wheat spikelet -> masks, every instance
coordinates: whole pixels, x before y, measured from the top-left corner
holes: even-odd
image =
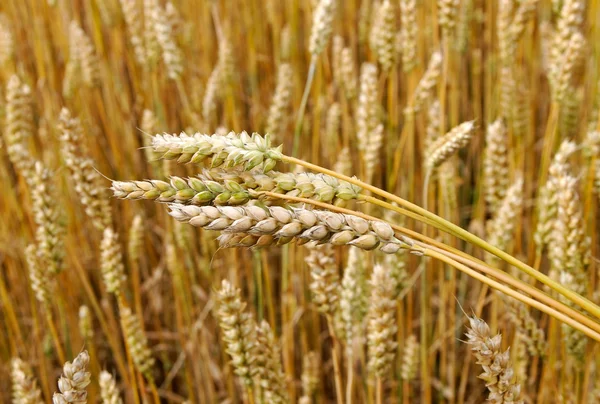
[[[105,370],[100,372],[99,379],[100,393],[102,400],[102,404],[121,404],[124,402],[121,398],[117,387],[116,382],[111,374]]]
[[[385,255],[382,264],[388,271],[390,277],[396,286],[393,296],[394,299],[399,298],[403,291],[409,286],[407,283],[409,277],[406,266],[406,262],[405,251],[400,251],[396,254],[390,255]]]
[[[283,207],[275,206],[264,209],[258,206],[233,207],[191,206],[176,204],[168,204],[171,210],[169,214],[177,220],[210,230],[221,231],[225,233],[245,233],[249,235],[246,246],[269,245],[273,243],[284,244],[296,239],[304,243],[310,241],[324,242],[334,245],[349,245],[368,250],[378,248],[385,253],[395,253],[406,247],[406,243],[397,239],[390,225],[381,221],[368,221],[353,215],[339,214],[327,211],[293,208],[289,210]],[[230,242],[229,235],[220,240]]]
[[[31,287],[34,292],[37,301],[45,308],[49,307],[50,302],[53,290],[53,280],[50,273],[42,267],[36,245],[31,244],[27,246],[25,253]]]
[[[143,330],[140,321],[129,307],[120,305],[120,317],[121,325],[127,346],[129,352],[137,370],[144,375],[146,379],[152,382],[154,380],[153,375],[153,369],[155,361],[148,346],[148,342]]]
[[[514,372],[509,361],[509,350],[501,352],[501,344],[502,338],[500,334],[492,336],[489,326],[481,319],[474,316],[469,318],[470,326],[466,334],[467,339],[466,343],[470,345],[473,353],[477,360],[477,363],[481,365],[484,371],[479,377],[484,380],[489,391],[488,401],[493,402],[506,403],[523,403],[519,399],[521,387],[514,381]]]
[[[281,146],[276,148],[271,146],[271,140],[268,134],[263,137],[256,133],[249,135],[244,131],[238,135],[231,131],[227,136],[217,135],[206,135],[198,133],[190,136],[183,132],[179,136],[166,134],[153,136],[152,143],[154,151],[161,154],[161,158],[169,160],[177,159],[178,163],[199,163],[212,156],[211,167],[217,167],[223,165],[231,167],[245,163],[244,170],[249,170],[260,165],[265,172],[270,171],[281,157]]]
[[[156,31],[153,24],[154,24],[153,15],[155,15],[156,11],[160,6],[157,0],[143,0],[143,12],[144,16],[143,33],[143,40],[145,51],[145,61],[144,65],[151,70],[154,68],[161,54],[161,48],[157,38]]]
[[[582,122],[580,122],[581,118],[581,112],[580,114],[584,93],[581,88],[579,88],[568,85],[566,88],[559,113],[559,119],[558,128],[560,134],[567,137],[575,137],[579,132],[579,127]]]
[[[286,386],[285,375],[282,369],[281,358],[281,354],[271,328],[267,322],[263,320],[257,327],[256,333],[257,337],[257,344],[256,365],[259,370],[260,385],[263,387],[266,402],[276,404],[289,402]]]
[[[11,162],[20,173],[26,178],[31,176],[33,168],[33,162],[27,150],[26,143],[28,138],[32,136],[34,129],[33,103],[30,86],[22,83],[17,75],[12,75],[8,82],[6,90],[6,124],[5,137],[8,155]]]
[[[9,62],[8,61],[12,59],[14,52],[14,38],[9,26],[8,19],[4,13],[0,13],[0,68]]]
[[[109,227],[104,229],[102,242],[100,247],[101,253],[101,270],[105,286],[108,292],[118,295],[120,294],[122,285],[126,280],[124,265],[122,259],[121,247],[117,235],[113,229]]]
[[[340,302],[340,311],[341,319],[343,324],[347,350],[349,356],[352,354],[353,340],[362,322],[367,310],[367,294],[365,290],[366,283],[365,268],[364,261],[366,261],[363,252],[356,248],[349,248],[348,261],[344,271],[341,283]]]
[[[332,42],[332,69],[333,77],[334,81],[339,88],[343,88],[342,62],[342,52],[344,48],[344,41],[343,37],[339,35],[334,35]]]
[[[528,352],[532,356],[537,356],[544,357],[547,347],[544,330],[540,327],[532,316],[527,306],[513,299],[503,295],[504,301],[509,310],[508,311],[510,318],[516,326],[521,338],[524,342]]]
[[[566,346],[567,355],[574,360],[575,369],[582,370],[584,366],[588,338],[582,333],[565,324],[561,324],[562,336]],[[565,271],[560,271],[560,283],[566,287],[581,294],[585,293],[587,286],[587,280],[584,279],[578,280],[580,278],[579,274],[575,274]],[[566,304],[572,307],[572,303],[561,299]]]
[[[369,136],[368,142],[366,143],[363,156],[365,169],[365,180],[369,183],[373,181],[375,171],[379,164],[380,160],[379,155],[383,142],[384,134],[383,132],[384,128],[382,123],[373,129]]]
[[[416,0],[400,0],[401,22],[402,27],[400,32],[402,55],[403,70],[407,72],[411,71],[417,64],[417,42],[418,28],[416,20]]]
[[[77,403],[87,403],[87,393],[86,388],[91,381],[91,374],[87,370],[90,358],[87,351],[82,351],[72,362],[66,362],[63,367],[63,373],[58,382],[58,386],[60,393],[54,393],[53,398],[54,404]]]
[[[553,252],[551,256],[553,269],[567,272],[573,276],[576,282],[583,284],[587,277],[584,270],[588,263],[589,257],[589,241],[585,234],[582,207],[577,190],[577,179],[566,172],[555,179],[557,212],[553,227],[551,248]]]
[[[328,175],[308,173],[282,173],[271,171],[265,174],[256,171],[246,172],[237,170],[223,171],[217,169],[204,170],[198,177],[184,178],[172,176],[169,182],[157,180],[133,181],[112,181],[112,188],[115,197],[126,199],[148,199],[163,203],[174,202],[200,206],[213,204],[234,206],[244,204],[251,200],[260,197],[265,201],[272,198],[259,196],[261,191],[268,191],[276,193],[307,198],[340,205],[345,201],[358,198],[362,189],[345,181],[341,181]]]
[[[561,56],[560,61],[557,61],[554,70],[553,86],[555,94],[556,100],[564,104],[570,93],[569,91],[577,68],[584,58],[586,45],[586,40],[583,34],[579,31],[575,31],[571,35],[565,48],[564,52]]]
[[[438,100],[436,100],[430,104],[427,112],[428,122],[426,130],[426,134],[423,147],[424,151],[431,150],[432,143],[439,137],[440,131],[440,116],[441,112],[440,108],[440,104]]]
[[[217,64],[213,69],[206,85],[204,96],[202,102],[202,114],[205,125],[209,126],[213,125],[216,119],[217,104],[217,100],[220,96],[220,88],[223,84],[223,73],[220,66]]]
[[[141,65],[145,62],[146,58],[143,39],[144,35],[143,28],[143,21],[141,18],[141,10],[138,8],[136,0],[120,0],[121,7],[126,25],[129,41],[133,49],[136,61]]]
[[[314,12],[313,21],[309,43],[309,52],[314,56],[318,56],[324,49],[331,35],[333,25],[334,13],[335,15],[337,0],[320,0]]]
[[[567,139],[563,141],[554,156],[551,164],[549,168],[549,177],[545,184],[541,187],[538,197],[537,206],[538,221],[534,236],[534,239],[539,250],[541,250],[551,242],[554,223],[558,209],[556,197],[556,179],[569,172],[569,168],[568,157],[575,151],[577,147],[575,143]]]
[[[128,255],[131,262],[137,262],[140,256],[140,252],[142,248],[143,239],[144,235],[144,222],[142,216],[138,214],[133,219],[130,228],[129,232],[129,236],[127,248]]]
[[[339,103],[335,102],[329,108],[327,112],[326,122],[325,129],[325,141],[328,146],[329,150],[335,150],[337,147],[340,128],[341,114],[341,109]]]
[[[377,77],[377,67],[369,63],[364,63],[361,68],[360,83],[360,90],[357,111],[356,125],[357,131],[358,148],[361,152],[365,151],[370,139],[371,134],[380,124],[378,117],[378,104]]]
[[[438,23],[441,29],[442,37],[449,42],[454,35],[457,19],[458,9],[460,5],[460,0],[437,0],[438,10]]]
[[[316,247],[310,249],[310,253],[305,260],[310,270],[312,281],[309,286],[312,293],[314,303],[320,312],[332,318],[337,311],[339,307],[340,287],[338,269],[335,261],[334,252],[330,244]]]
[[[383,71],[390,71],[394,61],[395,37],[396,33],[395,20],[395,12],[390,0],[385,0],[378,8],[376,12],[373,24],[371,28],[372,31],[370,36],[371,42],[370,44],[375,53]]]
[[[447,134],[433,142],[426,158],[425,167],[429,170],[433,170],[439,166],[459,150],[467,145],[474,134],[475,126],[475,121],[467,121],[457,126],[447,133]]]
[[[41,162],[37,161],[34,166],[34,171],[30,183],[32,187],[31,191],[32,199],[32,211],[36,225],[36,239],[38,251],[38,255],[42,261],[43,265],[53,274],[59,273],[63,268],[63,261],[65,252],[63,238],[64,229],[60,222],[60,216],[57,205],[51,182],[51,172],[43,166]]]
[[[269,111],[267,121],[266,132],[272,135],[276,138],[280,139],[284,128],[283,123],[285,113],[290,103],[292,84],[292,69],[289,63],[282,63],[279,67],[277,79],[277,83]]]
[[[405,345],[403,352],[403,357],[402,361],[401,374],[402,379],[406,381],[411,381],[416,377],[419,357],[418,355],[419,349],[419,344],[417,340],[416,336],[411,334],[406,340]]]
[[[82,144],[82,135],[83,131],[79,119],[72,117],[68,109],[64,108],[60,112],[58,128],[60,132],[62,151],[65,162],[69,169],[71,176],[71,181],[81,201],[85,208],[86,213],[96,228],[101,229],[110,226],[112,220],[110,206],[107,199],[102,195],[105,189],[102,178],[98,172],[94,169],[92,160],[85,156],[85,149]]]
[[[458,13],[458,18],[456,30],[456,42],[454,48],[463,53],[467,48],[469,39],[471,22],[473,18],[473,0],[463,0],[460,5],[460,9]]]
[[[179,47],[174,38],[173,28],[170,23],[165,12],[158,3],[151,7],[149,18],[155,33],[156,40],[160,47],[163,61],[166,68],[167,74],[168,77],[174,80],[179,78],[183,71],[183,56]]]
[[[506,195],[501,202],[496,212],[494,212],[494,218],[488,224],[488,239],[491,244],[502,250],[507,250],[513,237],[513,233],[516,226],[517,217],[519,217],[523,202],[523,182],[522,178],[518,178],[506,192]],[[486,254],[486,262],[496,266],[500,264],[499,260],[495,255]]]
[[[317,390],[321,380],[321,363],[320,358],[317,352],[311,351],[306,354],[303,358],[301,379],[303,395],[305,397],[310,401],[310,397],[314,395]]]
[[[360,2],[360,8],[358,12],[358,38],[361,45],[365,43],[368,39],[370,23],[372,11],[372,2],[368,1]]]
[[[506,194],[509,182],[508,152],[507,147],[507,129],[502,119],[498,119],[489,125],[486,134],[486,143],[485,156],[483,164],[485,199],[489,207],[490,211],[495,211]]]
[[[216,291],[218,304],[216,314],[220,326],[223,331],[223,339],[227,347],[227,353],[232,357],[232,364],[235,369],[235,373],[239,376],[246,385],[252,385],[258,370],[256,366],[257,352],[256,324],[252,316],[246,309],[246,303],[241,300],[241,291],[224,279],[220,289]]]
[[[342,50],[341,57],[341,69],[340,73],[342,77],[343,85],[346,95],[350,99],[354,99],[357,94],[357,80],[354,62],[351,48],[346,47]]]
[[[81,78],[84,84],[90,87],[98,85],[100,81],[99,60],[97,56],[93,45],[90,39],[77,21],[73,20],[70,25],[69,33],[70,37],[70,58],[69,63],[74,63],[74,65],[78,67],[78,70],[81,74]]]
[[[384,267],[380,265],[375,265],[370,283],[372,289],[369,309],[368,314],[367,336],[368,346],[368,369],[370,374],[379,378],[384,378],[389,374],[396,351],[397,344],[395,338],[397,327],[395,323],[396,317],[396,303],[393,298],[396,286]]]
[[[79,308],[78,315],[79,319],[78,326],[80,333],[82,337],[85,341],[89,341],[93,338],[94,332],[91,315],[89,308],[85,305],[81,305]]]
[[[413,95],[412,106],[415,111],[419,111],[424,105],[428,98],[432,95],[432,91],[436,85],[441,72],[442,62],[442,56],[441,52],[437,51],[432,54],[426,71],[416,87]]]
[[[28,364],[19,358],[12,358],[10,365],[11,369],[10,374],[12,386],[12,402],[15,404],[39,404],[43,403],[41,393],[36,380]]]
[[[345,147],[340,150],[337,160],[333,167],[333,171],[348,176],[352,175],[352,162],[349,148]]]
[[[560,12],[556,26],[554,37],[552,44],[549,48],[550,52],[549,80],[553,88],[556,88],[558,73],[562,68],[562,64],[566,59],[566,54],[569,50],[571,40],[576,32],[581,29],[584,21],[584,13],[585,9],[584,4],[581,0],[565,0],[564,4]]]

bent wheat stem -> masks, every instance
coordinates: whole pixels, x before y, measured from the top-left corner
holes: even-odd
[[[488,243],[482,239],[454,224],[406,200],[374,186],[356,179],[345,176],[324,168],[287,155],[282,155],[281,160],[293,164],[300,165],[310,170],[327,174],[356,185],[374,194],[395,202],[400,205],[431,220],[433,225],[437,228],[460,238],[482,248],[488,252],[498,257],[534,278],[592,314],[596,317],[600,319],[600,307],[584,297],[563,286],[557,282],[507,253]],[[379,204],[378,199],[374,198],[369,198],[369,202]],[[399,209],[391,209],[400,213]]]

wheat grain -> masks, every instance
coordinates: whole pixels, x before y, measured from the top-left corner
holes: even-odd
[[[330,245],[323,245],[311,248],[309,254],[305,260],[309,268],[312,281],[309,285],[313,297],[313,301],[318,310],[324,314],[332,318],[339,309],[340,286],[338,270],[334,255],[334,251]]]
[[[374,22],[371,28],[372,31],[370,36],[371,40],[371,47],[374,51],[381,66],[383,71],[388,72],[391,68],[395,59],[394,54],[396,29],[395,24],[395,11],[390,0],[385,0],[378,8],[376,12]]]
[[[417,5],[415,0],[400,0],[401,22],[402,27],[400,33],[403,69],[406,72],[410,72],[417,64],[417,38],[418,30],[416,10]]]
[[[485,199],[491,211],[495,211],[506,194],[509,183],[508,151],[507,148],[507,130],[503,119],[498,119],[489,125],[486,134],[486,143],[485,156],[483,164]]]
[[[271,328],[267,322],[263,320],[257,327],[256,333],[257,337],[257,344],[256,365],[259,370],[260,385],[263,387],[265,402],[277,404],[290,402],[286,389],[285,373],[283,373],[279,349]]]
[[[12,59],[14,52],[14,40],[13,35],[10,28],[8,19],[4,13],[0,13],[0,67],[6,65]]]
[[[359,150],[364,153],[370,141],[372,134],[378,131],[378,128],[381,124],[378,115],[378,107],[377,74],[377,67],[370,63],[364,63],[361,68],[360,83],[360,90],[357,110],[356,115],[356,122],[358,146]]]
[[[154,30],[156,39],[161,49],[162,58],[167,71],[167,76],[172,79],[178,79],[181,75],[183,71],[183,58],[182,53],[174,38],[173,28],[170,23],[164,10],[157,4],[151,8],[150,18],[152,27]]]
[[[100,69],[99,71],[100,62],[97,56],[93,45],[90,39],[77,21],[73,20],[70,25],[69,32],[71,42],[70,45],[70,56],[69,63],[73,63],[77,67],[77,71],[81,73],[81,79],[84,84],[90,87],[97,86],[100,82]]]
[[[343,324],[348,356],[351,356],[353,351],[353,341],[357,333],[360,329],[368,306],[366,289],[366,277],[365,272],[366,268],[366,258],[363,252],[356,248],[349,248],[348,261],[344,271],[341,283],[340,302],[340,311],[341,319]]]
[[[85,341],[89,341],[93,338],[94,332],[91,315],[89,308],[85,305],[81,305],[79,308],[78,313],[79,320],[78,325],[79,331],[82,337]]]
[[[120,295],[122,286],[126,280],[125,270],[122,258],[121,246],[118,240],[118,236],[112,228],[108,227],[104,229],[102,242],[100,247],[101,253],[101,270],[103,278],[107,291],[116,295]]]
[[[416,336],[411,334],[406,340],[403,352],[403,357],[402,361],[401,374],[402,379],[406,381],[410,381],[414,379],[417,373],[418,363],[419,358],[418,354],[419,350],[419,344],[417,340]]]
[[[143,38],[144,34],[143,29],[143,21],[141,18],[141,11],[138,7],[136,0],[120,0],[120,3],[127,29],[128,37],[130,43],[133,49],[136,61],[141,65],[145,62],[146,59]]]
[[[49,307],[54,287],[53,280],[50,275],[51,275],[41,264],[37,246],[32,244],[31,244],[26,247],[25,253],[27,264],[29,277],[32,289],[38,302],[46,309]]]
[[[442,56],[441,52],[437,51],[431,55],[429,63],[425,72],[414,91],[412,105],[415,111],[420,111],[429,97],[432,95],[432,90],[436,85],[441,72],[442,62]]]

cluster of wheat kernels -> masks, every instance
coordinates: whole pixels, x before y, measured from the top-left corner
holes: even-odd
[[[422,0],[207,1],[159,0],[7,0],[0,3],[0,158],[0,183],[6,186],[0,202],[0,370],[12,387],[0,390],[0,402],[148,402],[343,403],[422,402],[599,402],[599,376],[598,208],[600,187],[600,31],[595,24],[600,9],[597,2],[576,0]]]

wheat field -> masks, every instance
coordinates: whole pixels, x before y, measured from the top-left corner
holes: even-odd
[[[5,0],[0,3],[0,184],[0,403],[302,403],[600,403],[600,312],[598,218],[600,187],[600,6],[599,0]]]

